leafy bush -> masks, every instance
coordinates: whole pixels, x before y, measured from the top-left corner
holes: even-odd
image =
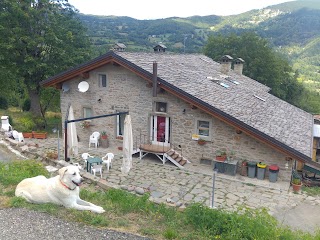
[[[4,109],[4,110],[8,109],[8,104],[7,99],[2,96],[0,96],[0,109]]]
[[[20,118],[20,123],[18,127],[16,128],[23,132],[29,132],[33,130],[34,130],[36,125],[31,116],[32,115],[27,115]]]

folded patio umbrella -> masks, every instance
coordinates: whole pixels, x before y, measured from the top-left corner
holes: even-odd
[[[130,170],[132,166],[132,161],[133,147],[133,143],[132,126],[130,114],[125,117],[124,123],[124,127],[123,144],[123,163],[121,167],[121,172],[124,173],[128,173]]]
[[[78,155],[78,143],[76,126],[75,122],[71,122],[73,123],[68,123],[67,134],[67,139],[68,153],[72,154],[73,155]],[[70,106],[69,111],[68,120],[74,120],[74,113],[73,108],[74,107]]]

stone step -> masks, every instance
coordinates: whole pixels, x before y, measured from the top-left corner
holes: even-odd
[[[175,154],[175,150],[171,149],[166,153],[170,156],[173,156],[171,155]]]
[[[183,160],[185,159],[182,160],[178,163],[182,166],[184,166],[187,162],[187,160]]]

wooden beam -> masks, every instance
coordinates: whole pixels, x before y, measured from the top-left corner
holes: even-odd
[[[81,79],[88,79],[90,76],[89,72],[84,72],[79,75],[83,78]]]

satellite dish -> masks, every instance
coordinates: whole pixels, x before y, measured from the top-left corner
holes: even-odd
[[[88,82],[84,81],[80,82],[78,85],[78,89],[80,92],[84,92],[88,91],[89,87],[89,86]]]
[[[67,92],[71,89],[70,88],[69,84],[65,82],[65,83],[62,84],[62,90],[63,92]]]

